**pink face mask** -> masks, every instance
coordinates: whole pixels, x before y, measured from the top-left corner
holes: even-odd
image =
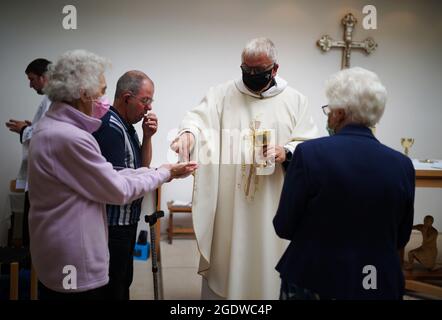
[[[99,119],[101,119],[108,111],[110,107],[110,104],[108,98],[105,96],[103,96],[97,100],[94,100],[92,106],[92,117]]]

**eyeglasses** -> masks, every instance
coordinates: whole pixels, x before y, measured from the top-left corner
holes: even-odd
[[[272,65],[264,67],[250,67],[245,64],[243,64],[240,66],[243,72],[251,74],[257,74],[265,72],[270,70],[274,68],[275,64],[273,63]]]
[[[328,116],[331,111],[329,107],[329,105],[325,105],[321,107],[324,114],[324,115]]]
[[[153,103],[154,101],[154,99],[149,97],[139,98],[133,95],[130,96],[137,100],[141,102],[144,105],[149,105]]]

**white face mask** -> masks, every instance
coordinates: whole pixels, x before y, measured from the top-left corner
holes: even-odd
[[[92,100],[92,117],[99,119],[101,119],[108,111],[110,107],[109,99],[105,96],[103,96],[98,99],[94,100]]]

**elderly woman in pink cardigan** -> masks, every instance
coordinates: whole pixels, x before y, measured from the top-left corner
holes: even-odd
[[[29,191],[31,203],[29,220],[31,257],[42,286],[43,298],[58,299],[103,299],[103,287],[108,283],[108,270],[109,258],[107,242],[107,224],[105,203],[119,205],[133,201],[174,178],[186,177],[196,169],[196,163],[167,164],[155,169],[144,168],[115,171],[101,154],[99,146],[91,134],[101,126],[101,121],[91,116],[100,105],[100,98],[104,95],[106,88],[104,73],[107,64],[106,60],[92,53],[80,49],[64,53],[57,62],[48,69],[48,83],[44,90],[53,103],[48,111],[35,130],[30,146],[29,157]]]

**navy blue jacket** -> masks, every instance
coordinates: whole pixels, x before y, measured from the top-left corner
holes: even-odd
[[[277,213],[272,222],[279,237],[291,240],[290,244],[276,267],[283,280],[313,291],[325,297],[340,299],[401,299],[404,291],[404,280],[397,249],[404,247],[409,239],[413,223],[414,207],[415,172],[411,160],[400,153],[380,143],[372,134],[370,129],[362,126],[348,125],[333,136],[311,140],[298,145],[288,168]],[[368,290],[363,286],[364,278],[370,285]],[[368,269],[364,270],[364,266],[375,266]]]

